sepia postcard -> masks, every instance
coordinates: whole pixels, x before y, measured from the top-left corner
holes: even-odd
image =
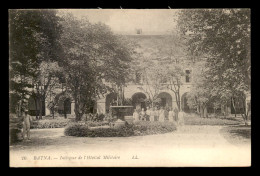
[[[9,167],[235,167],[251,167],[251,34],[250,9],[228,9],[223,9],[8,9],[9,42]]]

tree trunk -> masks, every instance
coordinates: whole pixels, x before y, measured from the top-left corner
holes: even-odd
[[[42,119],[42,102],[40,98],[39,105],[40,106],[39,109],[40,107],[39,111],[40,109],[39,115],[39,119]]]
[[[37,98],[34,98],[35,104],[35,114],[37,121],[38,119],[38,103]]]
[[[67,114],[65,107],[65,101],[63,101],[63,108],[64,118],[67,119],[67,115],[66,112]]]
[[[208,106],[204,106],[203,110],[204,114],[204,117],[207,118],[208,118],[207,107]]]
[[[200,113],[198,104],[197,106],[196,110],[197,108],[197,113],[199,114]]]
[[[18,108],[18,117],[21,117],[22,115],[22,101],[23,100],[19,101]]]
[[[82,120],[81,119],[81,115],[79,106],[78,101],[75,101],[75,107],[74,111],[76,116],[75,120],[78,121]]]
[[[242,100],[245,102],[242,103],[243,111],[242,110],[241,114],[244,120],[245,124],[246,127],[248,124],[247,120],[248,122],[248,115],[246,111],[246,98],[245,100],[243,96],[242,95]],[[239,103],[240,105],[240,100]]]
[[[233,96],[231,99],[233,108],[234,108],[235,114],[235,118],[236,116],[236,109],[234,101],[234,100]]]
[[[180,100],[179,96],[180,98],[179,92],[174,92],[175,94],[176,102],[178,109],[179,112],[180,110]]]
[[[200,105],[200,117],[204,118],[204,110],[202,105]]]

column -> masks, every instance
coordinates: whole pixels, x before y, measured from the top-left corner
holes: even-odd
[[[75,116],[75,110],[74,112],[75,106],[75,101],[71,101],[71,115],[74,116]]]
[[[101,101],[100,101],[98,102],[97,103],[97,113],[100,114],[105,114],[106,112],[106,107],[105,102]]]
[[[45,101],[45,116],[50,115],[50,111],[48,107],[48,103],[49,102]]]

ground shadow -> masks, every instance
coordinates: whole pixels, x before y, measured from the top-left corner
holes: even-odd
[[[251,143],[251,126],[239,125],[231,125],[233,126],[228,126],[224,127],[220,130],[220,134],[223,135],[223,136],[226,140],[232,144],[238,145],[249,144]]]

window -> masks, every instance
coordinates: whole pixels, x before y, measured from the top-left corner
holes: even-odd
[[[186,83],[189,83],[191,79],[190,73],[192,72],[189,70],[185,70],[185,75],[186,73],[185,80],[186,78]]]
[[[136,33],[138,34],[142,34],[142,29],[136,29]]]

